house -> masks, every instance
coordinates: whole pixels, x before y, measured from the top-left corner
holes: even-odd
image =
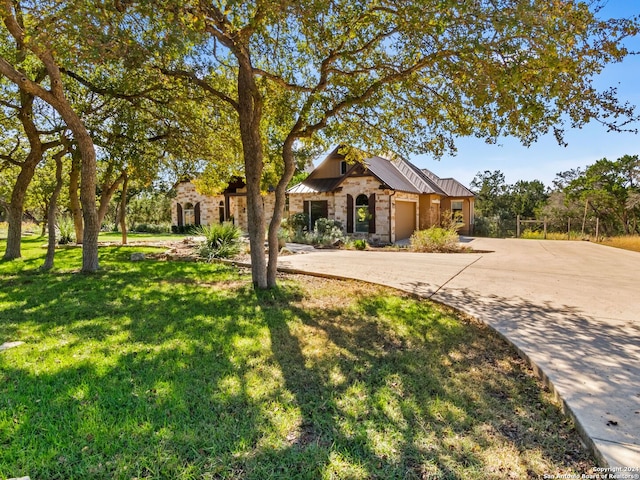
[[[307,213],[311,229],[318,218],[327,218],[339,221],[347,234],[356,238],[364,238],[374,243],[390,243],[409,238],[414,231],[440,224],[442,212],[448,211],[461,216],[464,224],[459,230],[461,234],[468,234],[473,231],[474,194],[453,178],[442,179],[428,170],[420,169],[406,160],[398,158],[391,160],[378,156],[366,158],[362,163],[348,164],[337,147],[315,168],[305,180],[287,191],[288,201],[285,216],[297,213]],[[172,203],[172,224],[179,229],[188,225],[197,225],[228,221],[232,221],[247,232],[246,187],[242,179],[234,179],[221,194],[213,196],[199,194],[192,182],[181,182],[176,185],[177,194]],[[273,194],[263,195],[266,219],[269,223],[274,206]]]
[[[248,230],[246,188],[244,181],[239,178],[233,178],[224,191],[217,195],[206,195],[198,192],[194,184],[190,181],[181,181],[175,185],[176,193],[171,206],[173,230],[181,231],[184,227],[206,225],[228,221],[232,222],[245,232]],[[271,219],[269,212],[273,212],[274,206],[274,194],[263,195],[266,219],[268,223]]]
[[[469,234],[473,230],[474,194],[459,182],[451,178],[442,179],[428,170],[420,169],[406,160],[399,158],[391,160],[378,156],[366,158],[362,163],[348,164],[337,147],[311,173],[303,182],[289,189],[289,214],[304,212],[308,214],[311,226],[320,217],[334,219],[342,223],[348,235],[364,238],[376,243],[392,243],[410,237],[415,230],[428,228],[440,224],[442,212],[448,211],[461,216],[464,224],[459,230],[461,234]]]

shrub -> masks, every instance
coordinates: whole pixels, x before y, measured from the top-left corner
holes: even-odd
[[[459,236],[455,230],[438,227],[431,227],[425,230],[415,231],[410,240],[412,250],[419,252],[453,252],[460,251],[459,240]]]
[[[135,224],[131,230],[132,232],[157,234],[160,233],[170,233],[171,229],[169,224],[159,224],[145,223]]]
[[[196,233],[205,237],[205,240],[199,248],[199,255],[208,261],[210,261],[215,258],[230,258],[240,253],[241,249],[241,241],[240,243],[241,232],[239,228],[230,222],[226,222],[221,224],[215,224],[208,226],[202,226],[197,229]]]
[[[57,242],[60,245],[65,245],[73,242],[73,238],[75,233],[75,228],[73,220],[70,216],[64,216],[58,217],[57,222],[58,239]]]
[[[191,225],[184,225],[180,226],[176,225],[172,225],[171,228],[171,233],[176,234],[199,234],[200,228],[199,226]]]
[[[342,224],[338,221],[330,219],[324,218],[320,218],[315,221],[314,230],[317,234],[322,235],[331,234],[335,233],[336,228],[342,233]]]
[[[512,237],[516,235],[516,219],[508,213],[500,213],[502,214],[489,217],[475,216],[473,233],[476,236],[503,238]]]
[[[353,245],[356,250],[365,250],[367,246],[367,244],[366,240],[362,239],[357,239],[353,241]]]
[[[315,223],[311,237],[313,244],[327,246],[334,245],[338,243],[344,243],[345,238],[342,229],[341,223],[337,221],[324,218],[320,218]]]
[[[442,217],[441,226],[443,229],[452,231],[456,232],[465,226],[462,212],[459,211],[453,212],[450,210],[446,210],[442,212],[441,217]]]
[[[305,227],[308,216],[305,214],[295,214],[290,216],[287,222],[283,222],[283,228],[285,232],[288,232],[287,239],[292,242],[313,245],[330,246],[345,241],[341,223],[337,221],[325,218],[321,218],[316,220],[313,231],[309,232]]]
[[[309,220],[309,216],[305,213],[297,213],[289,216],[289,218],[283,223],[283,227],[293,231],[301,231],[308,230]]]
[[[546,235],[546,240],[569,240],[567,239],[579,240],[584,239],[580,232],[570,232],[569,234],[566,232],[552,232],[548,231]],[[521,234],[521,238],[526,239],[545,239],[544,231],[538,230],[529,229],[525,229]]]

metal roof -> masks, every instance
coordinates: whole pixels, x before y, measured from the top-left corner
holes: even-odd
[[[393,161],[397,168],[399,168],[405,176],[411,179],[421,193],[426,194],[433,194],[446,195],[446,194],[434,179],[431,178],[410,162],[401,158],[399,158]]]
[[[452,197],[474,197],[473,193],[458,181],[452,178],[442,179],[427,169],[420,169],[407,160],[400,158],[391,160],[378,156],[374,156],[365,159],[362,163],[352,166],[344,176],[330,178],[315,178],[313,173],[302,182],[288,189],[286,193],[302,194],[330,192],[336,190],[344,180],[352,175],[362,173],[371,173],[386,187],[393,190],[417,194],[434,194]],[[323,163],[332,158],[341,157],[336,149],[326,157]]]
[[[449,197],[475,197],[474,193],[462,184],[456,180],[452,178],[447,178],[445,179],[439,179],[438,183]]]
[[[308,178],[287,190],[287,193],[314,193],[329,192],[335,189],[342,181],[342,177],[338,177],[336,178]]]
[[[387,186],[391,189],[411,193],[421,193],[421,191],[389,160],[378,156],[374,156],[364,160],[367,169],[382,181]]]

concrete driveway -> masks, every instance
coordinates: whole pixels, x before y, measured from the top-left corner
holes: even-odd
[[[568,412],[574,417],[585,440],[602,462],[612,467],[640,468],[640,254],[584,242],[489,239],[467,239],[472,249],[491,253],[447,254],[423,254],[404,252],[321,250],[310,253],[282,257],[279,263],[282,268],[305,272],[359,279],[390,286],[455,307],[487,323],[509,340],[526,357],[561,398]]]

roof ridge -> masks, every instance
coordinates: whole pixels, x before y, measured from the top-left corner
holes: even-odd
[[[398,160],[402,162],[406,167],[410,169],[413,174],[419,179],[422,184],[418,189],[425,193],[429,193],[446,194],[446,192],[442,189],[440,185],[426,174],[418,167],[406,159],[399,157]]]

